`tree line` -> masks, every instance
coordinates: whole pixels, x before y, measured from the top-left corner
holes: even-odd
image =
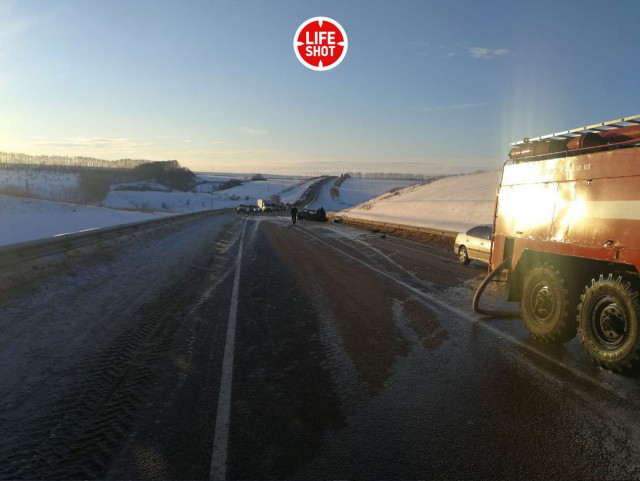
[[[7,170],[22,170],[44,172],[64,172],[78,174],[78,200],[88,202],[98,202],[103,200],[113,184],[146,181],[154,181],[170,189],[182,191],[192,191],[196,185],[196,175],[189,169],[181,166],[177,160],[155,161],[132,159],[122,159],[114,161],[110,161],[86,157],[48,156],[42,155],[36,156],[25,154],[0,152],[0,169]],[[29,191],[27,182],[23,195],[34,196]]]
[[[112,161],[87,157],[54,156],[44,155],[32,155],[20,153],[16,153],[0,152],[0,168],[4,167],[16,165],[44,170],[68,170],[69,168],[78,169],[132,169],[142,164],[149,163],[152,161],[139,159],[121,159]]]
[[[433,176],[426,176],[422,174],[404,173],[383,172],[373,173],[354,172],[350,172],[346,174],[353,178],[358,179],[366,179],[389,180],[397,180],[424,181],[433,179]]]
[[[81,191],[88,195],[91,200],[100,201],[104,199],[112,184],[146,181],[152,180],[170,189],[186,192],[192,190],[196,184],[196,176],[190,169],[183,167],[175,160],[169,161],[149,161],[142,163],[131,169],[89,169],[79,172],[79,187]]]

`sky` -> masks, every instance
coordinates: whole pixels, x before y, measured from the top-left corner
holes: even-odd
[[[394,172],[438,175],[500,168],[507,156],[510,142],[640,113],[640,90],[636,87],[640,66],[640,0],[523,0],[363,1],[237,0],[0,0],[0,151],[51,155],[90,156],[104,159],[135,158],[155,160],[174,159],[195,171],[311,175],[351,172]],[[303,66],[294,53],[293,38],[301,23],[319,15],[339,21],[348,36],[348,52],[340,65],[328,71],[314,71]]]

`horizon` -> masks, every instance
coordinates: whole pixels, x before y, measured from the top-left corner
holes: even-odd
[[[226,171],[217,171],[195,170],[188,168],[197,174],[228,176],[239,176],[262,175],[272,177],[300,177],[311,178],[323,176],[338,176],[346,174],[356,178],[376,179],[372,176],[380,175],[387,176],[411,176],[416,179],[420,177],[427,179],[432,179],[454,175],[468,175],[486,172],[489,170],[483,169],[478,169],[473,171],[460,173],[436,174],[421,174],[413,172],[373,171],[341,171],[335,174],[331,173],[308,172],[306,173],[291,173],[287,172],[277,173],[266,171],[238,171],[234,172]],[[187,167],[175,159],[135,159],[129,158],[105,159],[87,156],[72,156],[60,154],[51,155],[47,154],[28,154],[20,152],[4,152],[0,151],[0,165],[8,164],[12,164],[1,157],[6,156],[25,156],[30,158],[33,162],[22,163],[22,165],[52,165],[56,167],[60,167],[60,165],[52,164],[38,164],[36,161],[38,157],[43,157],[49,159],[64,159],[70,162],[74,161],[79,162],[88,160],[93,161],[117,163],[123,161],[130,161],[143,163],[160,162],[178,162],[180,167]],[[81,165],[70,163],[67,167],[86,167]],[[17,160],[14,164],[21,165],[21,161]],[[388,179],[391,177],[380,177],[380,179]]]

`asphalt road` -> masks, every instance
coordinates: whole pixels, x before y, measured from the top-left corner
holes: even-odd
[[[142,302],[132,298],[117,322],[110,318],[108,335],[88,336],[77,353],[46,376],[32,378],[29,392],[0,408],[0,429],[10,434],[11,442],[0,440],[0,478],[227,479],[634,479],[640,478],[639,377],[613,374],[593,366],[576,338],[565,346],[549,346],[531,340],[519,319],[484,319],[470,312],[471,296],[486,270],[482,265],[459,266],[450,251],[331,224],[300,222],[294,227],[286,215],[238,216],[227,214],[164,242],[164,259],[145,271],[131,264],[123,274],[143,284],[165,278]],[[104,303],[100,277],[83,292],[83,303]],[[194,245],[172,264],[173,249],[188,240]],[[127,266],[116,258],[103,261],[101,276],[110,276],[109,266]],[[52,303],[47,317],[56,323],[63,306]],[[15,311],[29,292],[15,294],[8,306]],[[489,290],[486,303],[500,303],[500,289]],[[55,416],[69,418],[62,426],[51,421]],[[77,267],[76,278],[86,275]]]

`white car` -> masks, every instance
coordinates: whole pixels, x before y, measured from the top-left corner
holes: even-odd
[[[478,260],[484,262],[489,262],[492,238],[492,225],[480,225],[474,227],[463,233],[459,233],[455,239],[454,250],[457,256],[459,262],[466,265],[472,260]]]

